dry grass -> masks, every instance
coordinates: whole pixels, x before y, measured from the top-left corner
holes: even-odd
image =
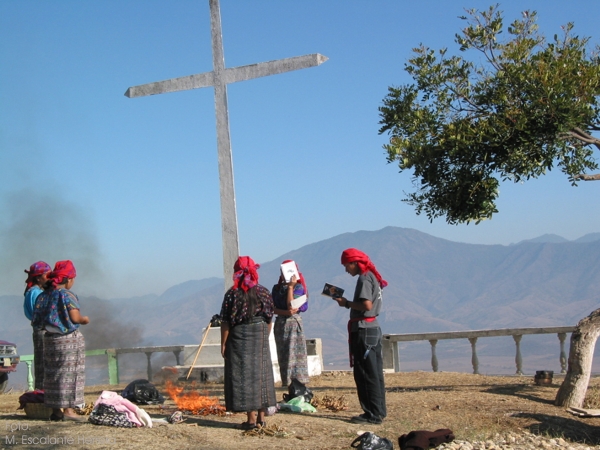
[[[280,413],[268,419],[269,424],[282,432],[274,436],[245,436],[235,426],[245,420],[245,415],[239,414],[223,416],[190,416],[181,424],[157,426],[151,429],[117,429],[89,424],[56,423],[28,420],[22,410],[16,411],[19,392],[0,396],[0,417],[6,424],[0,438],[15,436],[18,442],[22,435],[59,437],[68,435],[89,441],[78,446],[77,441],[68,448],[90,448],[89,439],[95,439],[93,448],[143,448],[148,450],[169,448],[248,449],[258,448],[315,449],[347,449],[359,431],[372,431],[397,443],[397,437],[412,430],[450,428],[460,440],[483,440],[499,433],[527,431],[553,437],[561,437],[574,443],[600,444],[600,418],[578,418],[552,404],[562,378],[556,375],[552,386],[538,386],[533,383],[533,377],[500,377],[455,373],[436,373],[422,372],[386,374],[388,417],[382,425],[367,426],[351,424],[348,419],[361,412],[356,396],[353,378],[350,372],[331,372],[312,379],[309,386],[320,399],[344,399],[348,408],[336,411],[323,407],[313,414]],[[154,417],[165,417],[175,406],[169,400],[164,407],[153,406],[144,408]],[[93,402],[104,388],[120,391],[110,386],[94,386],[86,389],[86,402]],[[593,378],[590,385],[588,400],[597,402],[600,379]],[[222,397],[222,385],[205,385],[202,393]],[[17,431],[6,430],[6,426],[21,426]],[[286,390],[278,388],[279,399]]]
[[[600,386],[596,385],[597,386],[590,386],[587,391],[585,400],[584,401],[584,408],[589,409],[600,409]]]

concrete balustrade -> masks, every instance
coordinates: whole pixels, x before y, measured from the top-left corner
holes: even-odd
[[[574,332],[575,326],[565,327],[521,328],[447,332],[431,333],[393,334],[384,334],[383,339],[383,355],[384,371],[400,372],[400,359],[398,346],[399,342],[421,341],[426,340],[430,342],[431,348],[431,363],[433,372],[437,372],[439,368],[436,347],[439,340],[460,339],[468,339],[471,345],[473,373],[479,375],[479,361],[476,348],[477,339],[487,337],[512,336],[516,346],[516,354],[515,358],[516,368],[516,374],[522,375],[522,365],[521,340],[524,335],[543,334],[557,334],[559,341],[559,360],[561,367],[561,373],[566,373],[567,363],[567,358],[564,344],[568,333]]]
[[[110,385],[116,385],[120,384],[119,369],[119,355],[143,353],[147,356],[147,379],[153,382],[153,375],[156,371],[152,364],[152,356],[156,353],[174,353],[174,365],[160,368],[172,374],[175,379],[186,377],[190,372],[190,379],[206,382],[211,381],[222,382],[224,367],[224,361],[221,355],[220,334],[220,328],[211,328],[198,355],[199,345],[150,346],[144,347],[99,349],[86,351],[86,357],[102,355],[106,355]],[[323,370],[322,344],[321,339],[306,339],[308,359],[309,376],[316,376],[321,374]],[[276,346],[273,333],[272,332],[269,339],[273,369],[273,374],[276,383],[281,382]],[[33,355],[22,355],[21,361],[27,363],[28,375],[28,390],[34,390],[34,378],[32,372]],[[192,371],[188,370],[193,366]]]
[[[439,363],[436,350],[439,340],[467,339],[471,347],[471,361],[474,374],[479,374],[479,358],[477,354],[477,343],[479,338],[506,336],[512,337],[516,347],[515,361],[517,374],[522,375],[522,363],[521,342],[524,335],[556,334],[559,341],[559,361],[562,373],[566,373],[567,361],[565,342],[568,333],[573,333],[575,326],[562,327],[520,328],[429,333],[389,334],[383,335],[383,362],[385,371],[400,372],[399,342],[429,341],[431,348],[431,365],[434,372],[439,371]],[[116,385],[120,383],[118,359],[120,354],[143,353],[147,356],[147,377],[151,382],[155,371],[152,365],[152,356],[156,353],[174,353],[174,365],[163,368],[176,372],[176,377],[185,377],[193,365],[190,378],[202,381],[222,381],[224,363],[220,351],[220,328],[210,329],[200,353],[196,359],[199,345],[181,345],[87,350],[86,356],[106,355],[109,375],[109,384]],[[320,375],[324,367],[321,339],[306,339],[310,377]],[[270,344],[275,382],[281,382],[274,338],[271,333]],[[34,355],[21,355],[21,362],[26,363],[28,370],[28,386],[31,391],[35,385],[31,369]]]

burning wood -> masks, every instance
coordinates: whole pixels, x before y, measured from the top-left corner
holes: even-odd
[[[218,398],[200,395],[196,390],[184,393],[184,388],[176,385],[169,381],[165,384],[165,388],[170,398],[174,401],[178,408],[180,410],[197,415],[217,415],[221,416],[225,415],[225,407],[220,405]]]

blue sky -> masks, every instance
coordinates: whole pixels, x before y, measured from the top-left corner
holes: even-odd
[[[25,268],[35,260],[73,259],[79,271],[77,293],[112,298],[163,292],[166,288],[184,281],[222,275],[221,233],[213,89],[202,89],[134,99],[123,96],[128,87],[212,70],[208,0],[31,1],[0,1],[0,209],[1,295],[22,293]],[[228,96],[241,253],[264,263],[296,248],[346,232],[380,229],[389,225],[414,228],[441,238],[470,243],[507,244],[553,232],[570,240],[600,230],[599,183],[587,182],[574,189],[560,172],[521,185],[503,184],[495,218],[478,225],[449,226],[443,218],[430,222],[400,200],[411,187],[411,176],[386,163],[382,147],[387,137],[378,135],[378,108],[389,86],[411,82],[403,68],[415,45],[456,48],[452,39],[465,23],[458,19],[466,7],[487,8],[491,2],[342,0],[221,0],[225,65],[231,67],[313,53],[325,54],[330,60],[318,67],[229,85]],[[575,31],[599,43],[597,28],[599,1],[520,1],[501,2],[507,23],[518,17],[523,9],[537,10],[541,31],[551,37],[565,22],[575,22]]]

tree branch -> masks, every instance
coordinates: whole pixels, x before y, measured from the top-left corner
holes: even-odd
[[[584,174],[581,174],[574,176],[575,181],[576,180],[589,181],[595,181],[600,180],[600,174],[590,174],[592,175]]]
[[[594,137],[580,128],[574,127],[568,134],[572,137],[588,144],[594,145],[596,148],[600,149],[600,140]]]

